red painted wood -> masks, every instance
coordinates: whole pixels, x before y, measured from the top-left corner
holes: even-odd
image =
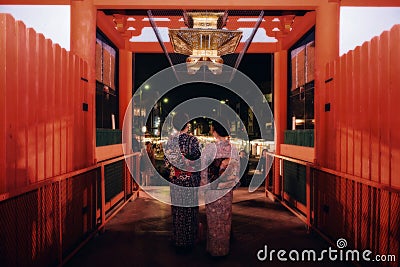
[[[60,86],[59,93],[57,99],[60,106],[60,154],[60,173],[62,174],[67,173],[67,155],[68,141],[67,137],[68,137],[67,133],[68,121],[68,92],[68,54],[65,49],[61,49],[61,60],[60,58],[61,63]]]
[[[27,157],[28,159],[27,150],[27,124],[28,100],[27,93],[29,86],[26,78],[28,73],[27,64],[22,63],[26,61],[27,55],[27,32],[25,24],[21,21],[16,21],[17,49],[17,58],[15,59],[17,66],[17,71],[14,78],[17,82],[17,86],[13,92],[16,96],[17,100],[17,105],[14,110],[18,119],[15,122],[16,126],[15,131],[16,129],[14,141],[16,148],[16,172],[15,183],[16,189],[28,185],[28,174]]]
[[[18,118],[15,110],[17,107],[17,98],[18,96],[15,92],[18,85],[15,75],[18,71],[18,67],[16,59],[17,57],[17,45],[16,25],[13,18],[6,16],[6,27],[5,31],[6,37],[5,57],[6,61],[5,78],[7,89],[5,93],[6,105],[6,125],[5,123],[6,131],[6,152],[5,156],[6,160],[6,192],[10,191],[16,188],[16,171],[17,145],[17,127],[16,122]]]
[[[73,170],[79,169],[80,163],[82,159],[79,140],[80,140],[80,135],[79,128],[81,127],[79,115],[79,100],[78,102],[79,94],[79,81],[75,78],[79,76],[79,59],[76,55],[72,55],[72,68],[71,85],[72,101],[71,105],[72,105],[73,122],[71,126],[73,134],[73,141],[71,144],[73,150],[72,152]]]
[[[390,139],[391,117],[393,115],[391,111],[390,103],[389,99],[392,97],[389,95],[390,89],[390,67],[389,40],[390,36],[388,31],[386,31],[380,36],[379,49],[379,59],[380,63],[379,67],[380,79],[380,85],[377,102],[381,103],[380,104],[380,149],[381,160],[380,163],[380,179],[381,183],[388,185],[390,184],[390,146],[391,148]],[[384,89],[387,93],[379,93]]]
[[[44,88],[46,97],[44,98],[46,102],[45,107],[45,115],[44,119],[45,129],[45,178],[49,178],[54,176],[54,119],[54,111],[55,107],[54,96],[55,77],[54,64],[54,55],[53,46],[51,40],[47,39],[45,41],[46,50],[47,50],[45,62],[46,62],[46,69],[47,74],[46,81],[46,87]]]
[[[80,127],[77,129],[79,133],[78,137],[79,143],[79,151],[80,155],[79,168],[86,167],[87,155],[87,143],[85,142],[86,138],[86,132],[85,134],[86,126],[86,116],[85,116],[87,112],[83,112],[82,105],[85,101],[85,96],[86,94],[84,84],[85,82],[80,78],[84,76],[84,67],[83,60],[79,58],[79,67],[76,78],[78,84],[76,90],[78,90],[77,107],[77,115],[79,119],[79,123]]]
[[[318,130],[322,136],[326,136],[330,133],[329,125],[329,121],[331,118],[331,113],[323,111],[325,104],[329,102],[329,95],[332,90],[332,82],[328,83],[325,83],[323,89],[319,92],[321,101],[318,108],[322,111],[320,113],[322,118],[318,125]],[[318,139],[322,142],[317,146],[322,152],[318,154],[321,156],[319,163],[325,166],[329,166],[329,155],[331,155],[332,147],[329,143],[329,139]],[[325,81],[329,79],[331,74],[330,70],[333,63],[331,63],[326,65],[325,71],[326,75],[325,76]]]
[[[379,71],[380,62],[379,51],[379,37],[374,37],[370,43],[370,73],[368,76],[370,86],[369,99],[369,116],[371,139],[370,138],[371,150],[371,156],[370,160],[371,172],[371,180],[379,182],[380,180],[380,130],[381,126],[380,119],[380,108],[382,104],[378,100],[378,95],[381,93],[386,93],[379,90],[383,87],[380,86],[381,74]]]
[[[354,67],[353,58],[353,51],[349,51],[347,54],[346,63],[346,94],[347,96],[345,105],[347,109],[347,116],[345,116],[346,120],[347,130],[347,173],[354,175],[354,121],[357,120],[353,112],[353,107],[354,109],[353,103],[355,98],[354,95],[354,86],[353,71]]]
[[[324,132],[324,136],[327,137],[323,139],[325,145],[321,148],[327,152],[319,154],[323,157],[323,164],[330,168],[334,168],[334,159],[333,155],[328,155],[333,153],[327,153],[331,148],[335,147],[335,140],[332,140],[333,124],[332,125],[333,119],[332,112],[326,112],[324,109],[321,114],[324,118],[325,123]],[[332,80],[331,82],[325,83],[325,94],[324,101],[320,104],[324,107],[329,103],[332,105],[332,99],[334,88],[334,81]],[[325,81],[333,78],[333,73],[334,63],[333,61],[327,65],[326,72]]]
[[[7,86],[6,73],[5,71],[0,71],[0,193],[6,192],[6,170],[7,166],[6,153],[6,141],[7,137],[6,122],[6,91]],[[8,17],[12,17],[10,15],[0,14],[0,70],[6,70],[7,62],[6,58],[7,38],[7,21],[9,21]]]
[[[75,90],[73,90],[74,83],[73,80],[74,56],[70,53],[68,53],[67,58],[68,71],[67,76],[67,91],[66,100],[67,106],[66,104],[67,114],[67,145],[68,143],[67,150],[67,172],[71,172],[71,171],[75,170],[74,159],[74,147],[75,149],[74,140],[75,135],[74,130],[74,122],[75,124],[74,117],[74,98]]]
[[[37,160],[38,152],[37,148],[38,140],[38,131],[37,133],[38,125],[38,105],[31,105],[31,103],[39,103],[39,58],[37,38],[37,34],[32,28],[28,28],[28,38],[27,42],[28,48],[27,58],[26,58],[29,71],[28,72],[29,90],[27,90],[28,101],[27,105],[29,110],[27,120],[27,141],[28,145],[27,149],[29,174],[29,179],[28,184],[31,184],[37,181],[38,171],[38,164]]]
[[[339,145],[340,143],[340,171],[347,173],[347,135],[348,127],[346,119],[348,114],[348,99],[349,99],[347,87],[347,76],[346,78],[347,70],[347,54],[340,58],[339,62],[340,66],[340,83],[338,88],[336,89],[340,91],[339,102],[337,106],[339,117],[339,122],[340,140]]]
[[[369,68],[369,43],[365,42],[361,47],[360,82],[360,107],[361,113],[359,119],[361,123],[361,143],[362,141],[361,152],[362,157],[361,160],[361,176],[366,179],[370,180],[370,125],[369,116],[370,112],[369,95],[368,95],[370,90],[367,77],[370,75]]]
[[[335,132],[335,141],[336,139],[335,148],[335,153],[336,157],[335,168],[337,170],[341,170],[341,148],[340,144],[341,138],[341,132],[340,123],[341,125],[340,117],[341,119],[340,108],[341,104],[340,103],[340,96],[341,92],[340,88],[341,84],[340,67],[341,67],[339,59],[335,61],[335,80],[333,96],[332,107],[332,112],[334,119],[334,126],[333,128]]]
[[[54,89],[54,158],[53,162],[54,168],[54,175],[61,175],[61,122],[62,118],[61,114],[62,104],[61,96],[62,98],[61,84],[62,80],[61,59],[61,47],[57,44],[53,45],[54,59],[54,79],[55,77],[54,85],[55,83]]]
[[[362,90],[361,85],[361,49],[359,45],[353,52],[353,78],[354,84],[353,91],[354,89],[353,95],[354,97],[352,105],[352,110],[354,118],[353,124],[354,130],[353,137],[354,149],[353,153],[354,171],[355,176],[361,177],[361,163],[362,159],[361,148],[362,147],[361,134],[362,130],[361,125],[361,120],[362,112],[360,102],[361,94]]]
[[[37,123],[38,121],[37,130],[37,171],[38,169],[37,177],[37,181],[45,180],[45,132],[46,108],[47,104],[45,100],[46,98],[46,79],[47,75],[46,68],[46,64],[45,60],[46,56],[45,37],[41,34],[38,35],[37,43],[39,58],[38,56],[39,61],[38,64],[39,68],[38,85],[38,90],[39,98],[40,102],[38,101],[35,107],[37,111],[37,117],[38,115]]]
[[[390,36],[390,90],[388,93],[390,97],[389,101],[390,111],[393,115],[390,122],[390,130],[391,164],[390,162],[391,170],[391,185],[400,188],[400,120],[400,116],[397,115],[398,105],[399,107],[398,101],[400,97],[400,52],[398,45],[400,42],[400,25],[396,25],[391,29]]]

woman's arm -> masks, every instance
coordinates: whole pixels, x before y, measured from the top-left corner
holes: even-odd
[[[201,154],[201,152],[199,142],[197,138],[193,136],[190,136],[189,145],[189,151],[188,155],[185,155],[186,158],[190,160],[196,160],[200,158]]]

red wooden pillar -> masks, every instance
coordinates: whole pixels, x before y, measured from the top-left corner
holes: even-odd
[[[315,141],[314,143],[316,164],[323,164],[325,163],[320,161],[325,157],[322,144],[324,142],[330,142],[326,139],[325,126],[326,122],[321,120],[325,105],[324,101],[321,97],[325,88],[325,78],[326,64],[332,61],[339,56],[339,30],[340,8],[339,4],[336,2],[323,1],[316,10],[315,48],[315,89],[314,104],[315,112],[314,110],[315,120]],[[332,110],[338,107],[331,107]]]
[[[132,119],[128,119],[124,121],[125,115],[127,115],[127,109],[131,100],[132,96],[132,85],[133,87],[132,79],[132,75],[133,71],[132,66],[132,54],[129,50],[121,49],[119,51],[119,115],[119,122],[120,128],[124,130],[126,135],[124,136],[132,136]],[[129,152],[131,151],[131,138],[126,139],[128,140],[124,140],[126,143],[126,151]],[[127,125],[123,125],[125,121]],[[129,111],[131,115],[132,113]]]
[[[276,154],[280,155],[280,146],[284,141],[284,132],[287,127],[287,90],[288,92],[287,83],[287,69],[288,65],[287,50],[282,50],[274,53],[274,110],[275,130],[275,134]],[[280,160],[275,158],[274,171],[273,193],[276,195],[279,195],[282,188],[280,176]]]
[[[97,11],[92,0],[73,1],[71,3],[71,39],[70,44],[71,52],[77,55],[85,61],[87,62],[88,69],[87,72],[87,77],[81,77],[87,80],[87,92],[85,92],[86,100],[88,107],[87,115],[85,113],[85,147],[81,149],[85,151],[75,151],[74,154],[80,153],[84,153],[86,160],[86,164],[90,165],[94,164],[95,152],[95,55],[96,33],[96,17]],[[69,88],[69,90],[77,90],[74,88]]]

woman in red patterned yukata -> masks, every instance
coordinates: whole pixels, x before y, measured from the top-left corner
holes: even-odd
[[[229,248],[231,231],[233,191],[239,180],[239,170],[240,168],[238,150],[230,143],[229,134],[226,129],[228,127],[228,123],[225,128],[217,121],[213,119],[210,131],[215,139],[215,143],[211,143],[206,145],[202,152],[202,161],[201,184],[207,186],[204,190],[205,195],[207,224],[207,252],[214,256],[226,256],[229,252]]]

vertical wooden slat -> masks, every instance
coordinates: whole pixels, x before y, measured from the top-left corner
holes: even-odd
[[[77,129],[76,127],[77,136],[75,140],[76,148],[77,149],[74,153],[78,160],[77,164],[77,168],[82,168],[83,166],[82,162],[84,161],[84,157],[85,145],[82,141],[84,137],[84,126],[82,106],[82,97],[83,93],[81,83],[82,83],[81,79],[82,63],[81,59],[77,56],[77,66],[74,79],[75,83],[73,90],[75,90],[75,116],[77,120],[76,123]],[[80,155],[78,157],[77,153]]]
[[[321,119],[319,132],[324,136],[320,139],[322,143],[319,147],[320,150],[324,150],[317,154],[319,154],[322,157],[324,166],[328,166],[330,159],[329,155],[333,152],[334,154],[334,148],[331,143],[327,141],[324,137],[328,135],[331,130],[332,125],[329,125],[329,121],[333,115],[329,112],[325,112],[325,105],[330,102],[330,96],[332,92],[333,80],[331,68],[333,67],[333,63],[326,63],[325,75],[325,79],[323,94],[319,97],[320,105],[320,110],[319,112]],[[329,83],[325,81],[331,80]],[[315,131],[319,131],[316,128]]]
[[[360,89],[361,76],[360,71],[361,49],[358,45],[353,52],[353,79],[353,97],[352,101],[353,101],[351,110],[353,114],[354,120],[352,125],[353,129],[353,171],[354,175],[361,177],[361,128],[360,115],[361,117],[360,101],[361,87]],[[362,242],[361,238],[362,220],[362,202],[361,185],[355,182],[354,187],[353,197],[354,207],[354,245],[356,248],[360,248]]]
[[[85,103],[88,104],[87,89],[87,83],[85,79],[87,80],[87,76],[85,73],[85,63],[82,58],[79,61],[79,78],[78,76],[79,83],[79,87],[76,89],[79,90],[80,100],[79,98],[80,104],[79,114],[81,117],[82,121],[81,134],[82,154],[82,167],[89,166],[87,165],[88,159],[88,149],[90,142],[91,139],[88,139],[89,118],[88,117],[89,111],[84,111],[82,106],[84,102]]]
[[[73,63],[74,67],[72,75],[72,82],[71,91],[73,91],[73,100],[72,100],[74,119],[74,135],[73,139],[74,153],[73,151],[74,159],[73,158],[74,162],[73,161],[74,166],[74,170],[79,169],[81,161],[82,161],[82,154],[80,140],[79,136],[80,136],[81,121],[79,115],[79,108],[80,108],[78,103],[79,101],[79,82],[80,81],[75,78],[79,76],[79,58],[75,56],[73,56],[74,60]]]
[[[379,170],[380,164],[380,151],[379,147],[380,143],[380,119],[379,121],[381,103],[379,103],[378,98],[378,93],[386,93],[386,89],[380,90],[380,80],[381,74],[379,71],[379,66],[380,62],[379,55],[379,44],[378,46],[379,38],[374,36],[370,43],[370,73],[368,76],[370,86],[369,101],[369,109],[371,140],[370,138],[371,150],[370,154],[371,176],[371,180],[379,182],[380,180],[380,174]]]
[[[353,154],[354,160],[354,175],[361,178],[361,168],[362,154],[361,150],[362,142],[361,140],[362,136],[361,131],[362,133],[361,117],[363,113],[361,109],[360,101],[361,97],[362,89],[360,84],[363,77],[361,77],[361,50],[360,46],[357,46],[354,51],[353,56],[354,60],[353,65],[353,74],[354,86],[353,90],[354,90],[353,96],[354,96],[352,107],[353,107],[352,111],[354,115],[354,120],[353,124],[354,130],[353,138],[354,148]]]
[[[54,101],[54,89],[55,83],[54,74],[55,76],[54,67],[54,53],[53,46],[51,40],[46,39],[45,44],[47,48],[47,56],[46,60],[47,64],[47,83],[45,88],[46,92],[46,99],[45,97],[47,103],[46,116],[44,121],[45,125],[45,147],[46,145],[45,154],[45,167],[46,165],[45,173],[45,177],[48,178],[54,176],[54,110],[55,106]]]
[[[82,141],[84,145],[83,147],[84,149],[84,154],[83,163],[82,161],[83,166],[88,166],[89,158],[89,154],[88,152],[90,148],[91,138],[89,140],[89,133],[90,121],[89,114],[90,114],[89,110],[84,112],[83,107],[82,108],[83,103],[89,104],[88,99],[88,82],[86,81],[88,77],[87,72],[87,68],[85,62],[82,58],[81,60],[80,83],[80,89],[79,89],[82,95],[81,98],[81,107],[80,111],[82,118],[83,122],[82,133]]]
[[[354,51],[349,51],[347,55],[346,64],[346,74],[347,78],[346,80],[347,100],[345,104],[347,107],[347,114],[346,118],[347,130],[347,173],[354,174],[354,121],[358,119],[354,117],[353,109],[354,97],[354,81],[353,77],[354,70],[353,66],[354,66],[353,60],[354,56],[353,55]]]
[[[75,148],[74,141],[74,134],[75,136],[74,127],[74,92],[73,88],[74,84],[73,79],[74,75],[74,58],[72,54],[68,53],[67,87],[66,93],[67,93],[66,97],[67,101],[66,109],[67,109],[67,162],[67,172],[74,170],[74,146]]]
[[[61,174],[61,122],[62,118],[61,113],[62,104],[61,99],[62,92],[61,91],[62,73],[61,62],[61,47],[57,44],[53,45],[54,57],[54,64],[55,64],[54,68],[55,72],[54,71],[55,82],[54,80],[55,85],[53,90],[54,92],[54,117],[55,115],[54,124],[54,175],[58,175]]]
[[[341,157],[342,159],[341,150],[341,130],[342,124],[341,119],[341,99],[342,91],[340,90],[342,82],[341,69],[342,65],[340,59],[337,59],[335,63],[335,72],[334,97],[333,106],[331,111],[335,119],[335,129],[336,141],[335,145],[336,155],[336,169],[339,170],[341,169]],[[331,184],[334,191],[334,199],[328,198],[328,206],[332,208],[336,216],[330,215],[327,221],[328,228],[336,233],[340,232],[340,228],[342,224],[342,222],[338,224],[334,224],[330,217],[338,217],[343,218],[342,209],[338,209],[341,205],[341,185],[340,180],[335,177],[327,176],[332,178]],[[329,192],[330,187],[327,187],[327,192]]]
[[[18,64],[16,60],[17,56],[17,48],[15,44],[17,43],[16,28],[15,20],[11,17],[6,17],[6,46],[5,52],[6,64],[6,87],[10,90],[6,90],[5,99],[7,100],[6,117],[6,155],[5,153],[6,161],[6,190],[9,191],[15,189],[16,169],[16,159],[17,155],[16,150],[16,141],[17,135],[16,122],[18,118],[14,109],[17,107],[17,94],[14,92],[17,87],[17,80],[14,75],[18,72]]]
[[[390,168],[390,128],[392,127],[391,118],[391,108],[389,100],[391,96],[389,95],[390,89],[390,84],[389,43],[389,32],[385,31],[380,37],[379,48],[379,59],[381,64],[379,66],[379,72],[381,77],[380,81],[380,85],[377,102],[381,103],[380,104],[380,151],[381,155],[380,168],[381,172],[380,173],[381,183],[389,186]]]
[[[368,98],[369,90],[368,79],[365,78],[370,75],[369,70],[369,43],[365,42],[361,47],[361,52],[360,79],[360,90],[361,88],[360,97],[360,105],[361,111],[360,118],[361,126],[361,139],[362,143],[361,150],[361,169],[362,167],[361,175],[363,178],[370,179],[370,129],[369,112],[370,108],[369,103],[369,96]]]
[[[27,114],[28,102],[27,93],[28,95],[27,66],[26,62],[27,54],[27,32],[25,24],[21,21],[16,21],[17,35],[17,58],[13,59],[17,62],[17,72],[15,78],[17,81],[17,86],[13,92],[17,98],[17,105],[13,109],[17,116],[16,127],[16,131],[14,139],[16,143],[16,188],[20,188],[28,184],[27,147],[27,129],[26,125],[27,121]]]
[[[329,111],[331,120],[330,118],[329,122],[330,136],[331,140],[335,140],[334,141],[330,150],[332,155],[331,160],[330,168],[335,169],[336,169],[336,163],[338,159],[337,148],[338,146],[337,137],[336,122],[337,114],[336,110],[338,109],[336,97],[337,97],[336,89],[337,79],[337,68],[338,62],[336,59],[333,63],[331,71],[331,76],[333,79],[331,83],[329,95],[330,96],[331,110]]]
[[[341,92],[340,88],[341,84],[340,67],[340,59],[335,60],[335,81],[334,88],[333,92],[334,92],[333,98],[334,100],[332,106],[333,104],[332,113],[334,118],[335,140],[336,140],[335,147],[336,162],[335,167],[336,171],[341,169],[341,148],[340,144],[341,138],[341,133],[340,114],[341,116],[340,109],[340,98]]]
[[[36,32],[32,28],[28,28],[28,46],[27,65],[29,70],[28,74],[29,88],[27,91],[28,99],[28,105],[29,109],[27,121],[28,143],[27,153],[28,155],[29,181],[30,184],[36,182],[38,173],[37,164],[37,155],[38,157],[37,144],[38,141],[37,136],[37,128],[38,120],[37,122],[38,106],[31,103],[39,103],[39,97],[38,93],[39,87],[39,76],[38,71],[39,59],[37,36]]]
[[[395,114],[398,106],[398,101],[400,98],[400,52],[399,48],[400,38],[400,25],[396,25],[391,29],[390,36],[390,90],[389,94],[390,98],[389,104],[391,108],[391,112]],[[400,116],[394,114],[391,118],[391,130],[390,134],[391,150],[391,164],[390,162],[391,170],[390,176],[391,178],[391,185],[395,187],[400,188],[400,121]]]
[[[83,115],[85,119],[85,132],[84,136],[86,141],[84,141],[86,145],[85,161],[84,163],[86,167],[94,163],[92,160],[93,156],[92,150],[94,143],[93,144],[94,132],[95,130],[92,125],[93,116],[96,116],[93,112],[92,96],[92,92],[88,90],[92,89],[94,88],[89,88],[89,83],[90,85],[89,79],[90,79],[88,71],[88,66],[87,62],[83,61],[83,72],[82,77],[86,80],[82,80],[83,84],[84,102],[88,104],[88,111],[82,111]]]
[[[85,81],[85,94],[86,92],[85,102],[88,103],[88,111],[84,113],[87,120],[86,134],[85,134],[87,142],[86,143],[87,150],[86,159],[86,166],[90,166],[90,165],[94,164],[95,148],[96,144],[95,143],[95,115],[96,117],[94,106],[95,108],[95,88],[94,75],[90,76],[88,63],[84,61],[84,78],[88,81]],[[119,127],[123,127],[120,124]]]
[[[89,161],[88,156],[89,145],[91,141],[88,139],[88,135],[89,119],[88,117],[89,111],[84,111],[82,106],[84,102],[85,103],[88,104],[88,92],[87,83],[84,79],[88,80],[87,79],[88,77],[85,68],[85,62],[82,58],[80,61],[81,66],[80,69],[80,89],[79,89],[81,93],[81,104],[80,113],[82,117],[83,124],[82,131],[82,141],[84,152],[83,154],[84,156],[82,164],[84,167],[88,166],[87,163]]]
[[[7,164],[6,153],[7,141],[6,143],[7,135],[6,137],[7,132],[6,115],[6,97],[7,77],[6,73],[7,59],[7,42],[9,42],[7,29],[8,25],[12,20],[10,15],[4,14],[0,14],[0,193],[5,193],[7,184],[6,177],[6,168]]]
[[[60,91],[57,98],[59,102],[60,108],[60,128],[61,126],[60,133],[60,141],[61,145],[60,150],[61,158],[60,156],[61,163],[60,170],[61,174],[67,173],[67,155],[68,137],[67,133],[68,121],[68,115],[69,117],[68,110],[68,83],[67,79],[68,79],[67,75],[68,69],[68,55],[66,50],[62,48],[61,53],[61,83]]]
[[[46,69],[47,65],[46,59],[47,53],[47,48],[45,44],[45,38],[43,34],[39,34],[37,40],[37,45],[38,49],[39,59],[38,66],[39,64],[39,74],[38,79],[39,81],[38,86],[39,101],[35,103],[32,103],[37,111],[38,118],[37,121],[38,122],[37,129],[37,169],[38,171],[37,176],[37,180],[41,180],[45,179],[45,130],[46,110],[47,106],[46,95],[46,88],[47,80],[46,82],[47,73]]]
[[[71,88],[74,92],[74,100],[73,104],[74,108],[74,130],[75,134],[74,143],[74,153],[75,169],[78,169],[82,167],[82,160],[84,156],[82,147],[83,143],[81,142],[82,138],[82,119],[81,114],[82,107],[80,89],[80,58],[74,56],[75,60],[74,75],[73,79],[74,83],[73,87]]]
[[[348,99],[349,99],[347,87],[347,65],[346,67],[347,59],[347,53],[340,58],[340,85],[338,89],[340,92],[340,100],[339,104],[340,120],[340,162],[341,160],[340,166],[340,170],[345,173],[347,172],[347,132],[348,128],[347,121]]]
[[[73,137],[73,142],[71,143],[72,153],[72,162],[73,170],[76,170],[78,167],[80,158],[78,145],[79,133],[76,127],[80,127],[79,123],[79,119],[77,115],[77,104],[76,97],[77,93],[76,86],[76,73],[78,68],[77,64],[78,59],[75,55],[71,54],[71,64],[72,64],[70,72],[71,72],[71,78],[70,76],[71,83],[71,87],[70,85],[69,91],[72,97],[71,101],[72,113],[72,122],[71,126]]]
[[[345,173],[347,172],[347,158],[348,154],[347,147],[347,136],[348,128],[347,119],[349,94],[347,86],[348,77],[347,76],[347,61],[348,53],[339,58],[340,70],[339,74],[340,76],[340,80],[339,87],[337,88],[340,92],[339,102],[337,103],[338,109],[340,128],[339,126],[340,132],[339,140],[340,148],[340,168],[339,170]],[[339,233],[345,233],[345,228],[348,224],[346,223],[347,215],[348,211],[346,205],[347,201],[346,196],[347,198],[347,185],[346,180],[341,178],[342,177],[337,177],[338,193],[337,198],[339,202],[339,206],[335,208],[340,209],[340,214],[341,222],[339,226]]]
[[[332,79],[331,81],[326,83],[325,102],[320,104],[324,105],[329,103],[331,106],[331,111],[324,111],[323,114],[325,114],[326,121],[326,125],[324,135],[326,138],[325,145],[326,153],[323,153],[325,158],[326,166],[333,169],[335,168],[334,161],[335,163],[335,148],[334,144],[336,143],[333,137],[334,130],[333,125],[333,113],[332,109],[337,107],[333,107],[333,101],[334,83],[336,82],[334,78],[334,60],[327,65],[327,72],[326,81]]]
[[[328,127],[329,127],[328,123],[327,123],[330,114],[324,112],[324,107],[327,102],[328,102],[330,85],[329,83],[324,83],[322,89],[320,93],[319,99],[320,107],[317,108],[321,109],[319,113],[321,118],[319,123],[317,125],[320,127],[314,130],[317,131],[322,135],[325,136],[329,131]],[[320,158],[318,162],[323,166],[327,166],[328,164],[328,159],[327,155],[329,154],[329,146],[324,138],[320,138],[321,144],[315,146],[320,152],[316,154],[318,154]],[[325,82],[328,79],[329,73],[330,64],[328,62],[325,66],[325,73],[324,78]],[[317,92],[314,93],[317,94]]]

